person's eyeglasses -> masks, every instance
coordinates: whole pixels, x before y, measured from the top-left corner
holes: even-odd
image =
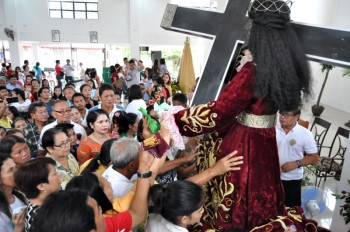
[[[67,139],[66,142],[63,142],[59,145],[55,145],[53,146],[61,148],[64,147],[69,147],[70,145],[71,139]]]
[[[293,113],[281,112],[280,115],[280,117],[283,117],[287,119],[290,117],[295,116]]]
[[[55,110],[53,111],[60,114],[71,113],[72,109],[68,109],[67,110],[63,110],[57,111]]]

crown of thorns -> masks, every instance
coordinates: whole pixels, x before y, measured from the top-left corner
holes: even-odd
[[[290,9],[293,3],[291,0],[284,0],[286,1],[280,0],[256,0],[252,2],[251,2],[249,7],[249,11],[247,11],[251,13],[260,12],[274,12],[285,13],[289,14],[290,13]]]

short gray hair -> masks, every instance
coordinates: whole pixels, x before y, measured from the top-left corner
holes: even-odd
[[[135,139],[129,138],[121,138],[116,141],[113,142],[110,149],[110,157],[114,168],[120,168],[124,167],[131,162],[137,159],[140,147],[138,143]]]

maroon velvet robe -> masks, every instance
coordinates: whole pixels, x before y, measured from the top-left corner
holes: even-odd
[[[207,133],[207,138],[202,145],[202,153],[197,160],[197,168],[201,171],[211,166],[221,158],[235,150],[244,157],[240,171],[233,171],[217,177],[204,186],[207,196],[204,213],[201,220],[202,226],[196,225],[194,231],[205,231],[212,228],[218,231],[229,228],[238,228],[245,231],[250,230],[259,225],[265,224],[271,218],[275,218],[279,215],[288,215],[283,203],[284,193],[280,178],[280,168],[274,127],[261,129],[248,127],[238,123],[235,118],[243,111],[257,115],[275,115],[277,110],[266,109],[263,99],[254,98],[254,84],[255,76],[253,70],[254,64],[250,62],[245,65],[220,95],[216,101],[183,110],[174,115],[181,134],[191,136]]]

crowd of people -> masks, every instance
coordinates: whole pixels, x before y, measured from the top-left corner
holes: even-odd
[[[316,222],[306,218],[300,205],[302,167],[317,162],[317,148],[310,131],[298,125],[302,100],[310,94],[310,75],[305,56],[290,25],[290,3],[278,0],[255,0],[251,4],[248,14],[253,21],[247,48],[242,49],[243,57],[237,74],[214,102],[188,107],[186,94],[172,92],[171,79],[164,59],[155,60],[153,67],[145,68],[141,60],[124,58],[124,65],[117,64],[110,67],[110,84],[102,81],[95,69],[87,69],[81,74],[85,83],[77,89],[73,82],[75,68],[68,59],[63,67],[56,61],[56,85],[52,87],[42,74],[39,61],[30,72],[28,62],[12,71],[11,66],[4,63],[0,83],[0,231],[129,231],[134,228],[152,232],[174,231],[281,231],[285,232],[308,231],[329,231],[317,226]],[[278,111],[280,124],[276,126]]]
[[[202,211],[204,196],[201,186],[215,176],[238,169],[242,159],[233,152],[224,159],[200,174],[195,171],[195,163],[198,152],[199,137],[191,138],[184,138],[186,147],[181,150],[172,145],[168,126],[159,118],[157,105],[165,104],[183,109],[187,107],[186,94],[171,92],[171,77],[166,67],[164,59],[156,60],[152,68],[145,68],[140,60],[125,58],[122,67],[118,64],[110,67],[111,77],[110,84],[102,82],[95,69],[85,69],[83,78],[84,82],[78,89],[74,83],[74,67],[67,58],[67,64],[61,67],[58,59],[56,63],[56,83],[54,87],[41,70],[39,61],[30,72],[27,60],[22,68],[16,67],[15,71],[11,71],[11,65],[7,65],[0,82],[0,163],[1,171],[0,194],[0,231],[89,231],[94,228],[98,231],[127,231],[142,224],[148,211],[148,192],[152,196],[153,202],[150,210],[151,214],[146,227],[147,231],[163,231],[169,226],[175,229],[181,229],[198,222]],[[160,124],[160,131],[155,134],[150,131],[150,121],[138,109],[144,108],[153,121]],[[163,202],[163,191],[169,191],[168,196],[173,195],[168,202]],[[155,157],[145,146],[149,146],[159,154]],[[82,215],[81,219],[72,217],[70,222],[66,220],[72,215]],[[170,222],[165,226],[159,219]],[[179,189],[183,189],[181,195],[175,194]],[[65,217],[64,223],[56,223]],[[126,98],[121,102],[123,94]]]

